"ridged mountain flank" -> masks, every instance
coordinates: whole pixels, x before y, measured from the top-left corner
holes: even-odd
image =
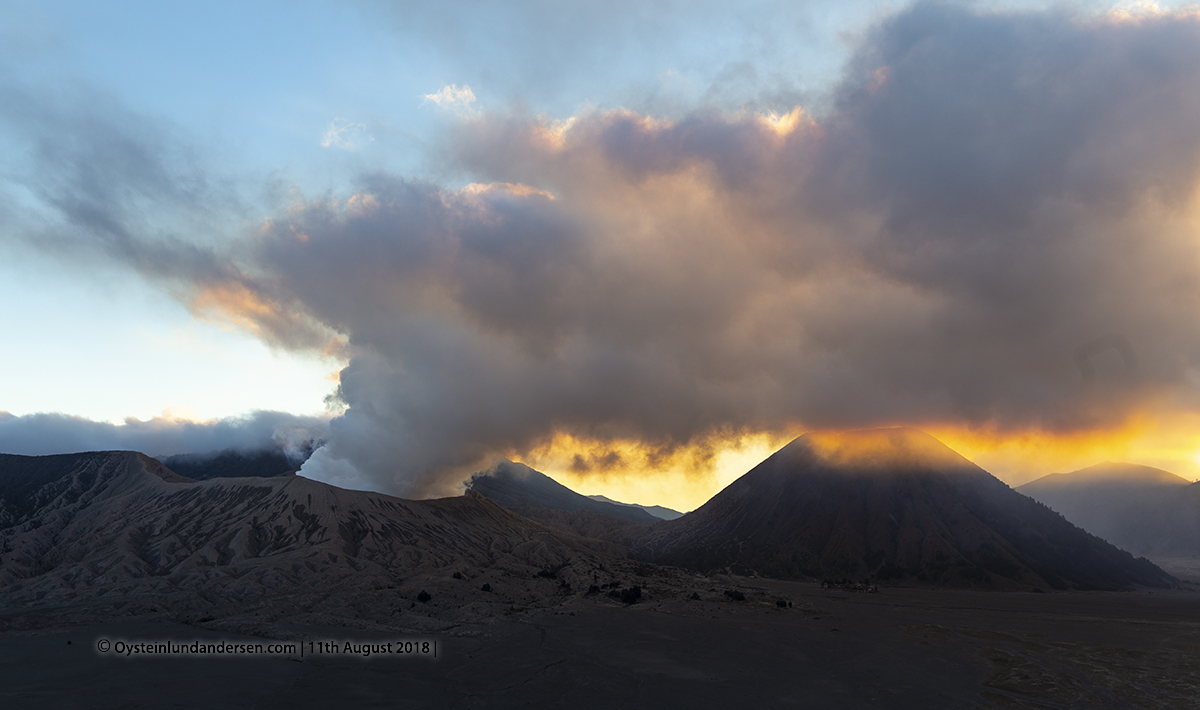
[[[702,507],[680,519],[654,525],[637,539],[626,540],[643,558],[705,571],[723,569],[778,578],[866,577],[883,581],[1021,589],[1121,589],[1136,585],[1167,587],[1177,582],[1160,569],[1085,532],[1045,506],[1017,492],[927,434],[913,429],[879,429],[837,434],[808,434],[795,440],[723,490]]]
[[[9,603],[136,595],[236,601],[300,592],[349,594],[429,583],[431,575],[465,587],[451,572],[470,578],[488,571],[495,585],[507,574],[526,581],[540,568],[560,568],[572,559],[581,570],[592,557],[613,547],[598,541],[562,537],[477,495],[416,502],[370,492],[344,490],[299,476],[217,479],[198,482],[175,474],[155,459],[133,452],[94,452],[42,457],[0,455],[0,598]]]

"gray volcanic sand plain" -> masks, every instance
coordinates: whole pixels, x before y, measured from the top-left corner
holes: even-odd
[[[9,708],[233,708],[398,707],[504,708],[511,707],[632,708],[788,707],[845,708],[1200,708],[1200,593],[1189,591],[1048,594],[895,588],[864,595],[805,583],[731,577],[693,577],[689,581],[703,599],[688,601],[679,584],[649,585],[643,599],[630,607],[602,595],[566,597],[561,603],[422,632],[391,625],[356,623],[357,629],[314,615],[288,616],[285,603],[251,636],[219,620],[184,624],[166,614],[137,616],[89,625],[56,623],[79,615],[52,609],[0,609],[0,707]],[[255,639],[371,640],[426,639],[438,641],[439,657],[256,656],[123,658],[96,652],[97,640],[259,640]],[[745,593],[745,601],[730,601],[722,592],[735,587]],[[792,608],[777,608],[777,599],[791,600]]]

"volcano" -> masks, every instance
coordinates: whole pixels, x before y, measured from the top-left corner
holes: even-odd
[[[832,435],[809,434],[798,438],[727,487],[699,509],[675,521],[656,524],[625,541],[645,559],[704,571],[721,570],[779,578],[846,578],[1015,589],[1123,589],[1135,585],[1170,587],[1177,581],[1145,559],[1139,559],[1078,528],[1047,507],[1015,491],[929,435],[913,429],[883,429]]]
[[[548,476],[525,465],[502,459],[489,470],[475,474],[466,483],[466,487],[522,515],[536,519],[551,516],[557,511],[599,514],[637,523],[648,523],[662,520],[638,506],[627,505],[606,499],[599,500],[582,495],[555,481]]]
[[[115,451],[33,457],[0,454],[0,607],[120,599],[119,605],[178,609],[228,607],[240,610],[260,599],[309,595],[387,614],[427,587],[448,605],[500,604],[510,588],[509,599],[527,599],[540,583],[553,595],[572,573],[580,584],[592,578],[584,573],[610,560],[611,543],[561,536],[478,495],[415,502],[371,492],[345,490],[299,476],[194,480],[176,474],[158,461],[140,453]],[[553,583],[535,576],[543,568],[557,571]],[[495,592],[480,592],[484,579]]]

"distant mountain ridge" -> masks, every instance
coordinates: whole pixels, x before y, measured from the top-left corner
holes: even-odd
[[[673,520],[682,517],[683,513],[672,509],[661,506],[648,506],[631,503],[625,503],[608,498],[602,495],[589,495],[587,497],[593,500],[619,505],[639,508],[647,512],[656,518],[663,520]]]
[[[526,465],[502,459],[487,471],[476,473],[466,483],[466,487],[483,495],[503,506],[521,513],[539,517],[539,508],[555,511],[574,511],[600,514],[637,523],[648,523],[662,520],[640,507],[592,499],[576,492]]]
[[[1020,486],[1018,490],[1039,491],[1065,487],[1077,487],[1083,485],[1156,486],[1186,486],[1193,482],[1167,471],[1153,467],[1117,462],[1106,461],[1074,472],[1050,474]]]
[[[1135,554],[1163,558],[1200,556],[1200,485],[1161,469],[1124,463],[1106,462],[1073,472],[1048,475],[1021,486],[1017,490],[1043,503],[1091,533]]]
[[[621,540],[647,560],[702,570],[729,569],[779,578],[845,577],[911,581],[958,586],[988,585],[1014,588],[1119,589],[1134,585],[1169,587],[1177,581],[1144,559],[1140,560],[1073,525],[1053,511],[1012,489],[925,433],[909,429],[860,431],[837,437],[805,435],[787,445],[691,513]]]

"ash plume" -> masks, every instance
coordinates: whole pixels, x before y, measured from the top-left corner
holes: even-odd
[[[457,189],[379,171],[338,195],[296,200],[226,249],[181,250],[173,262],[163,246],[136,267],[182,284],[188,301],[244,325],[278,347],[339,353],[348,358],[337,394],[347,410],[329,423],[329,441],[304,467],[306,476],[409,496],[443,494],[501,454],[519,454],[560,433],[588,440],[632,440],[663,449],[707,441],[716,433],[954,421],[997,429],[1066,431],[1115,425],[1138,412],[1196,411],[1200,332],[1192,307],[1200,296],[1200,247],[1195,238],[1200,150],[1200,20],[1186,13],[1082,18],[1064,11],[986,12],[920,3],[883,20],[863,41],[827,108],[812,116],[801,107],[770,115],[703,108],[669,121],[626,109],[594,109],[562,121],[515,111],[472,113],[449,128],[434,156],[448,174],[467,175],[472,183]],[[1113,379],[1090,371],[1091,342],[1117,332],[1138,363]]]

